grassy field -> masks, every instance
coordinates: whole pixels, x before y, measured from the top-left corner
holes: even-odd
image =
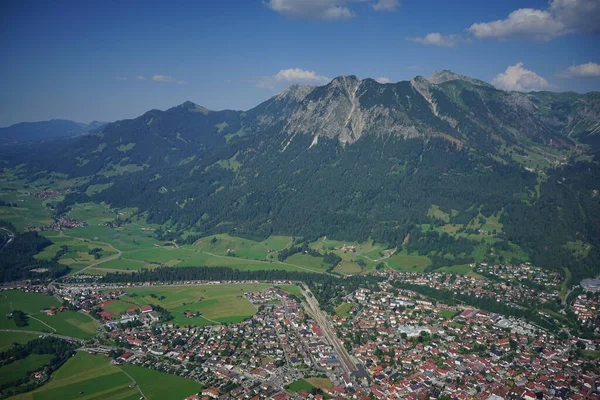
[[[472,268],[467,264],[463,265],[456,265],[448,267],[443,267],[435,270],[439,272],[454,273],[458,275],[466,275],[472,272]]]
[[[0,352],[4,351],[11,347],[13,343],[18,343],[22,344],[34,339],[38,337],[38,335],[32,334],[27,334],[19,332],[0,332]]]
[[[128,310],[132,308],[138,308],[137,304],[120,300],[113,300],[107,303],[110,303],[105,305],[101,308],[105,311],[116,315],[121,314]]]
[[[152,304],[159,305],[172,312],[175,323],[183,326],[192,325],[201,326],[212,323],[230,323],[239,322],[250,317],[256,313],[257,309],[242,296],[246,292],[259,292],[271,286],[267,284],[233,284],[227,285],[176,286],[149,288],[133,288],[125,290],[126,294],[121,300],[139,305]],[[185,310],[194,313],[200,313],[201,317],[187,318],[184,314]]]
[[[23,330],[40,331],[65,335],[83,339],[87,339],[95,336],[97,326],[95,321],[90,317],[82,313],[71,311],[67,311],[59,312],[54,315],[48,315],[40,310],[53,306],[60,306],[60,303],[53,297],[35,293],[27,293],[17,290],[6,291],[0,292],[0,329],[13,329]],[[17,309],[25,312],[30,316],[28,325],[24,327],[17,327],[13,321],[6,316],[14,309]]]
[[[441,310],[440,312],[441,316],[445,319],[450,319],[454,317],[454,316],[458,314],[458,312],[450,310]]]
[[[333,384],[329,379],[325,378],[307,378],[304,380],[313,386],[319,388],[323,390],[329,390],[333,388]]]
[[[399,271],[408,272],[422,272],[431,264],[431,260],[425,256],[420,256],[416,254],[408,254],[405,249],[402,252],[395,254],[386,260],[385,261],[389,267]]]
[[[93,356],[83,352],[79,352],[70,359],[56,372],[48,383],[31,392],[15,396],[13,400],[43,400],[66,399],[95,400],[107,399],[136,400],[141,396],[137,388],[130,387],[132,380],[116,366],[111,365],[109,359],[99,356]]]
[[[135,380],[138,384],[143,393],[147,396],[148,400],[177,399],[184,399],[190,395],[201,391],[203,385],[189,379],[129,364],[124,364],[121,368]]]
[[[51,361],[53,355],[47,354],[42,355],[36,354],[31,354],[24,358],[0,367],[0,385],[3,385],[9,382],[20,379],[38,370]]]
[[[302,294],[299,287],[295,285],[284,285],[280,286],[274,286],[276,287],[287,292],[287,293],[300,297],[302,297]]]
[[[352,308],[352,304],[350,303],[344,303],[337,307],[335,311],[338,316],[342,317],[349,316],[349,312],[350,312]]]
[[[265,240],[258,242],[247,239],[234,237],[226,234],[220,234],[203,238],[197,241],[194,245],[197,249],[210,253],[224,256],[228,255],[228,250],[233,251],[237,257],[258,260],[276,259],[276,252],[290,246],[293,238],[285,236],[272,236]]]
[[[304,390],[311,392],[315,387],[310,383],[303,379],[293,382],[288,385],[288,390],[291,392],[298,392]]]
[[[585,356],[583,357],[590,358],[596,360],[600,359],[600,351],[595,351],[585,350],[581,353]]]

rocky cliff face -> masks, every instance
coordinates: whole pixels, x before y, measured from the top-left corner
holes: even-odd
[[[469,143],[489,141],[499,144],[534,140],[541,143],[560,146],[574,145],[569,135],[600,132],[600,96],[594,93],[585,95],[541,92],[537,93],[504,92],[484,82],[447,71],[441,71],[428,79],[418,76],[409,82],[381,84],[371,79],[361,80],[354,76],[342,76],[321,87],[292,87],[259,106],[261,113],[260,122],[267,125],[283,121],[282,134],[289,136],[283,147],[297,135],[311,135],[313,139],[311,147],[318,144],[319,138],[337,138],[341,143],[352,144],[364,135],[383,137],[391,135],[407,138],[440,136],[452,140]]]

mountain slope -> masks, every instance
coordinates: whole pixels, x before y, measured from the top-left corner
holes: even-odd
[[[257,238],[279,233],[312,239],[322,236],[344,240],[378,240],[396,248],[430,249],[427,240],[436,245],[438,250],[426,252],[436,267],[473,262],[475,252],[490,262],[501,262],[505,254],[526,253],[531,261],[548,268],[571,268],[575,277],[593,274],[600,258],[600,196],[600,169],[594,152],[597,135],[599,94],[509,93],[447,71],[432,81],[419,76],[408,82],[385,84],[352,76],[340,77],[321,87],[294,86],[248,111],[212,111],[189,102],[165,111],[152,110],[135,119],[111,123],[88,135],[63,141],[59,151],[28,159],[16,155],[8,159],[14,163],[28,161],[28,176],[44,170],[91,178],[78,191],[84,194],[88,185],[111,182],[111,186],[91,198],[118,207],[135,207],[151,222],[165,225],[170,230],[157,232],[173,240],[187,231],[196,232],[187,239],[218,232]],[[582,243],[592,249],[584,255],[573,255],[572,243]],[[68,196],[61,210],[71,202],[88,200],[86,196]],[[496,221],[494,232],[480,233],[490,220]],[[21,153],[36,154],[31,146]]]
[[[8,127],[0,128],[0,144],[6,144],[42,140],[74,135],[88,132],[99,128],[107,123],[95,121],[89,124],[83,124],[68,120],[62,120],[56,119],[54,120],[35,122],[27,122],[15,124]]]

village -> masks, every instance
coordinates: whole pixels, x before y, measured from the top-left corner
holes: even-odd
[[[158,283],[127,284],[125,288],[95,283],[66,284],[35,289],[54,293],[70,307],[92,314],[102,322],[103,327],[95,340],[86,345],[87,351],[113,357],[113,363],[130,363],[186,377],[201,382],[206,389],[188,398],[265,399],[377,398],[382,399],[407,398],[472,399],[530,399],[543,398],[600,399],[600,371],[595,359],[588,356],[600,350],[600,342],[571,335],[566,329],[553,332],[528,319],[505,315],[458,303],[449,304],[402,287],[408,282],[415,287],[442,288],[455,292],[496,299],[515,306],[534,295],[542,303],[558,295],[555,277],[550,274],[537,282],[546,285],[545,291],[529,286],[444,273],[420,274],[381,270],[380,275],[386,277],[374,289],[360,288],[344,297],[347,313],[327,317],[328,322],[358,369],[349,374],[319,323],[310,317],[302,298],[273,287],[260,292],[246,292],[242,296],[257,308],[256,314],[240,323],[200,326],[187,326],[164,320],[164,316],[150,304],[128,309],[117,315],[101,311],[103,305],[122,297],[127,287],[152,287],[169,286]],[[589,321],[598,321],[597,293],[584,292],[578,296],[571,306],[580,317],[585,307]],[[171,283],[175,285],[194,285],[245,284],[250,282],[201,282],[188,281]],[[320,382],[321,386],[309,384],[304,388],[297,383]],[[58,307],[47,312],[61,312]],[[192,318],[197,314],[191,313],[185,317]]]

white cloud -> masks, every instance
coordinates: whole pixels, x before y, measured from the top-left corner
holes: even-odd
[[[372,9],[376,11],[396,11],[400,5],[400,0],[262,0],[267,7],[288,17],[300,19],[333,20],[341,20],[354,18],[356,14],[349,6],[353,3],[364,3],[369,2]]]
[[[380,77],[376,79],[375,79],[378,83],[383,84],[385,84],[392,83],[392,82],[389,78],[385,77]]]
[[[120,81],[124,81],[128,80],[128,77],[122,76],[116,76],[115,79]]]
[[[335,20],[342,19],[350,19],[356,14],[344,5],[352,0],[268,0],[265,4],[273,10],[292,18],[309,19]]]
[[[422,37],[410,37],[406,39],[418,43],[428,45],[432,45],[442,47],[453,47],[465,40],[459,35],[453,34],[447,35],[443,35],[439,33],[430,33]]]
[[[600,77],[600,64],[593,62],[583,64],[570,66],[568,69],[557,74],[558,77],[563,78],[575,78],[596,77]]]
[[[492,79],[492,84],[499,89],[510,91],[528,92],[533,91],[547,90],[554,87],[547,80],[530,70],[524,68],[522,62],[518,62],[517,64],[508,67],[505,72],[499,74]]]
[[[399,0],[378,0],[376,3],[372,4],[372,8],[376,11],[396,11],[399,7]]]
[[[275,80],[281,81],[296,82],[303,82],[324,83],[328,82],[330,79],[324,76],[319,75],[313,71],[304,70],[297,68],[290,68],[292,69],[281,70],[274,76]]]
[[[135,77],[137,78],[135,79],[140,80],[146,80],[146,77],[140,75]]]
[[[518,9],[510,13],[506,19],[473,24],[466,30],[477,38],[484,39],[492,38],[499,39],[506,39],[514,37],[523,37],[535,40],[548,41],[555,37],[576,32],[595,34],[600,33],[600,0],[550,0],[549,7],[545,10],[526,8]]]
[[[167,83],[179,84],[183,84],[184,82],[180,80],[178,80],[170,76],[160,75],[153,75],[151,79],[156,82]]]
[[[263,77],[256,82],[256,86],[260,88],[265,88],[272,89],[277,85],[283,83],[293,83],[318,85],[319,84],[324,84],[330,81],[331,79],[325,76],[318,75],[316,72],[297,68],[291,68],[289,69],[281,70],[273,76]]]

